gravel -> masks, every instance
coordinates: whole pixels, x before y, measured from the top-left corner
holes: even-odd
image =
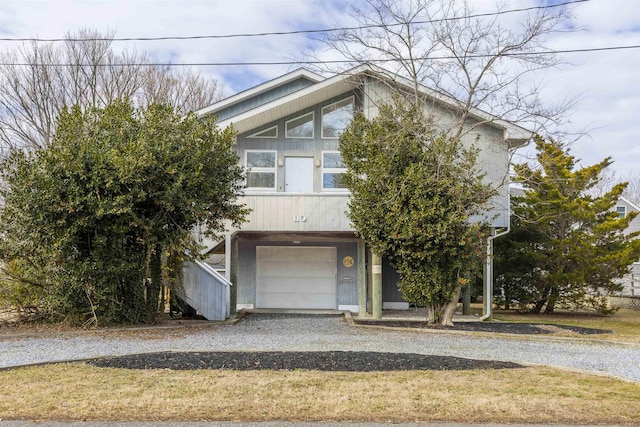
[[[17,338],[0,337],[0,367],[10,367],[30,364],[157,352],[247,352],[251,351],[272,352],[338,352],[411,353],[419,355],[448,356],[470,359],[544,365],[589,371],[640,382],[640,345],[524,336],[520,338],[453,333],[447,331],[397,330],[355,327],[348,324],[341,316],[251,315],[236,324],[212,323],[201,327],[167,331],[147,330],[125,333],[87,333]]]

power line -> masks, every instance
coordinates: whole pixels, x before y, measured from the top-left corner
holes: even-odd
[[[164,67],[201,66],[255,66],[284,65],[306,65],[329,64],[344,64],[355,63],[359,61],[346,60],[312,60],[290,61],[246,62],[222,62],[166,63],[128,63],[82,64],[60,63],[6,63],[0,62],[0,66],[54,67],[81,67],[86,66],[109,67],[150,66]],[[609,51],[639,49],[640,45],[630,45],[626,46],[612,46],[596,48],[574,49],[511,53],[507,53],[498,55],[502,57],[517,57],[537,55],[564,54]],[[420,61],[425,60],[442,60],[455,59],[458,57],[452,56],[433,56],[431,57],[421,57],[411,59]],[[406,59],[403,58],[399,59],[395,58],[393,59],[373,59],[365,61],[371,63],[383,63],[398,62]],[[488,58],[496,56],[491,54],[480,54],[476,55],[466,55],[465,58]]]
[[[0,38],[0,41],[13,42],[71,42],[94,41],[112,41],[116,42],[133,41],[156,41],[179,40],[220,39],[274,36],[306,34],[323,33],[345,31],[363,30],[373,28],[383,28],[399,26],[410,24],[426,24],[459,20],[464,19],[494,16],[513,13],[536,10],[541,10],[565,6],[578,3],[583,3],[591,0],[572,0],[560,3],[542,6],[535,6],[531,7],[468,15],[467,16],[411,21],[407,23],[385,24],[376,24],[348,27],[317,29],[272,32],[250,33],[215,35],[183,36],[139,37],[111,38],[107,37],[87,38]]]

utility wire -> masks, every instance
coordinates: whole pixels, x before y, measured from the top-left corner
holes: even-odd
[[[402,59],[395,58],[391,59],[372,59],[364,61],[348,60],[313,60],[291,61],[247,62],[216,62],[184,63],[131,63],[81,64],[59,63],[12,63],[0,62],[0,66],[18,66],[41,67],[81,67],[86,66],[109,67],[150,66],[160,67],[201,66],[246,66],[293,65],[341,64],[361,62],[374,63],[386,63],[403,61],[408,59],[400,58]],[[516,57],[538,55],[579,53],[622,50],[639,49],[640,45],[631,45],[627,46],[612,46],[595,48],[557,50],[513,53],[506,53],[497,55],[501,57]],[[458,59],[454,56],[431,56],[427,57],[412,58],[414,60],[437,60]],[[466,55],[465,58],[488,58],[496,56],[492,54],[479,54],[477,55]]]
[[[104,37],[94,38],[0,38],[0,41],[13,42],[71,42],[94,41],[111,41],[115,42],[128,41],[156,41],[179,40],[220,39],[291,35],[335,32],[361,30],[373,28],[383,28],[399,26],[410,24],[426,24],[459,20],[464,19],[495,16],[512,13],[536,10],[541,10],[559,7],[579,3],[583,3],[591,0],[572,0],[560,3],[542,6],[537,6],[476,14],[469,15],[465,16],[412,21],[406,23],[386,24],[376,24],[348,27],[286,31],[274,32],[248,33],[217,35],[181,36],[147,37],[137,37],[115,38]]]

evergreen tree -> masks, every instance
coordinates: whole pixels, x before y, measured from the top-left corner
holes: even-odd
[[[429,323],[449,324],[463,284],[468,280],[468,272],[476,266],[484,248],[487,226],[484,222],[471,222],[469,218],[480,213],[487,202],[495,193],[483,180],[483,175],[475,165],[477,149],[463,147],[460,141],[436,130],[430,125],[417,106],[403,103],[390,106],[382,106],[378,116],[370,121],[359,114],[340,138],[340,148],[347,171],[343,181],[351,191],[350,218],[357,232],[374,252],[387,257],[400,275],[399,289],[407,301],[427,306]]]
[[[626,183],[615,184],[610,191],[600,196],[593,196],[590,190],[599,183],[603,171],[612,163],[610,158],[588,167],[578,168],[569,148],[558,142],[537,137],[536,144],[538,165],[520,164],[515,166],[516,179],[524,188],[524,196],[513,198],[512,233],[497,241],[496,254],[498,259],[496,275],[506,297],[535,312],[553,313],[557,306],[577,308],[589,306],[604,312],[608,310],[606,297],[622,287],[616,280],[628,272],[629,266],[640,257],[640,240],[634,238],[640,233],[624,234],[625,230],[637,213],[630,213],[621,219],[613,209],[618,199],[626,187]]]
[[[230,128],[220,131],[212,120],[201,120],[192,114],[183,117],[168,106],[155,104],[139,111],[126,102],[117,102],[102,109],[83,110],[78,107],[62,110],[52,144],[30,152],[15,149],[1,166],[0,175],[5,184],[0,192],[5,201],[0,211],[0,261],[11,279],[0,284],[0,294],[22,294],[26,299],[21,303],[36,307],[46,316],[65,317],[78,321],[127,322],[152,321],[159,308],[158,299],[162,275],[176,277],[180,263],[189,254],[199,254],[197,243],[190,232],[200,222],[213,234],[223,231],[228,224],[239,224],[247,210],[235,202],[243,187],[243,171],[232,148],[234,133]]]

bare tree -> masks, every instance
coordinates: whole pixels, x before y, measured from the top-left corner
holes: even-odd
[[[215,80],[204,78],[198,73],[183,69],[177,69],[166,66],[164,67],[153,67],[148,69],[144,77],[141,94],[142,102],[146,104],[155,101],[162,101],[171,105],[179,111],[186,112],[193,111],[213,103],[221,98],[221,93]]]
[[[382,75],[376,82],[390,87],[394,94],[412,103],[421,114],[418,120],[426,120],[456,139],[490,122],[504,120],[514,122],[534,132],[545,132],[561,124],[565,113],[573,107],[570,100],[554,106],[545,105],[540,96],[540,86],[535,77],[542,71],[560,64],[562,59],[546,46],[549,36],[564,30],[571,17],[566,7],[540,7],[511,13],[499,4],[492,13],[478,13],[464,0],[364,0],[362,8],[351,8],[350,17],[354,24],[345,30],[325,33],[321,39],[331,51],[348,59],[352,64],[383,68],[383,72],[366,75],[369,79]],[[389,101],[371,89],[370,102]],[[504,177],[491,183],[495,188],[504,186],[508,179],[506,169]],[[456,283],[457,287],[450,302],[456,303],[462,284]],[[450,317],[442,323],[451,322]]]
[[[498,118],[514,121],[535,131],[547,131],[562,123],[573,103],[570,99],[554,106],[544,105],[539,96],[541,82],[535,82],[534,75],[542,70],[560,65],[562,59],[544,44],[552,33],[564,31],[571,17],[566,7],[545,7],[509,13],[500,4],[494,13],[477,13],[466,1],[452,0],[366,0],[364,8],[352,8],[350,15],[356,25],[344,31],[326,33],[321,39],[332,51],[336,51],[355,64],[381,64],[385,68],[408,79],[413,86],[414,101],[419,103],[419,86],[423,84],[458,104],[459,114],[452,128],[459,136],[471,114],[478,108]]]
[[[623,192],[623,196],[636,205],[640,207],[640,171],[635,170],[626,175],[625,179],[628,183],[627,187]]]
[[[60,45],[33,42],[0,55],[0,116],[0,148],[12,146],[30,148],[45,146],[51,141],[56,125],[56,118],[63,107],[77,104],[83,107],[101,107],[119,99],[131,99],[141,107],[157,100],[167,102],[183,113],[202,107],[221,98],[221,94],[216,81],[186,69],[176,71],[170,67],[161,67],[146,65],[150,62],[148,53],[125,50],[116,52],[112,48],[113,32],[103,34],[96,30],[84,29],[75,34],[67,34],[65,43]]]

